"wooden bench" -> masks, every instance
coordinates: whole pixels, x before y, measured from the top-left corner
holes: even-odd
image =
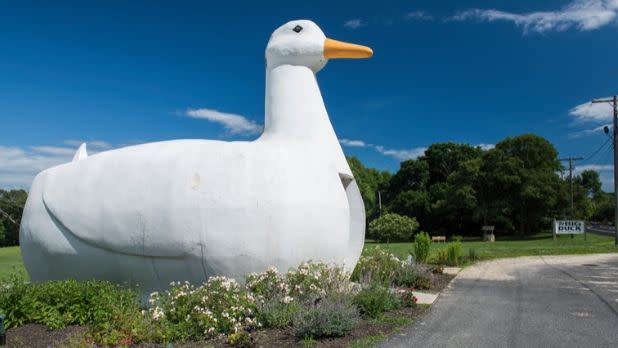
[[[446,241],[446,236],[432,236],[431,238],[433,243],[434,242],[440,242],[440,241],[445,243]]]

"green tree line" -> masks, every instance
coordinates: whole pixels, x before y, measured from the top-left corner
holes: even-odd
[[[27,196],[27,192],[23,190],[10,190],[8,191],[0,189],[0,247],[18,245],[19,241],[19,226]]]
[[[608,223],[613,221],[613,194],[602,192],[599,174],[589,169],[573,177],[574,210],[570,210],[570,183],[555,147],[547,140],[531,133],[504,139],[488,150],[466,144],[446,143],[436,143],[430,146],[421,157],[401,162],[399,170],[393,174],[366,167],[356,158],[352,157],[348,159],[365,201],[368,223],[387,212],[415,218],[420,225],[420,229],[436,234],[455,235],[479,235],[482,225],[494,225],[498,234],[513,234],[523,237],[550,228],[552,218],[573,218],[597,221]],[[378,194],[382,201],[382,212],[378,205]]]

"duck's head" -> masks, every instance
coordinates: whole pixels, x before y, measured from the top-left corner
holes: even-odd
[[[369,47],[333,40],[326,37],[322,31],[314,22],[307,20],[295,20],[287,23],[275,30],[271,36],[266,49],[266,58],[268,67],[273,67],[286,64],[306,66],[315,72],[319,71],[326,63],[328,59],[343,58],[368,58],[372,56],[373,52]]]

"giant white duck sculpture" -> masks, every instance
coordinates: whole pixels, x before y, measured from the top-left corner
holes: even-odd
[[[358,260],[364,243],[365,215],[362,198],[329,119],[314,75],[332,58],[367,58],[373,54],[370,48],[327,39],[316,23],[306,20],[296,20],[283,25],[272,34],[266,49],[266,72],[265,125],[263,134],[255,141],[174,140],[127,147],[88,156],[83,145],[71,162],[48,169],[37,175],[32,184],[22,220],[20,242],[24,263],[33,281],[69,278],[82,279],[103,279],[119,282],[137,283],[144,291],[164,288],[173,280],[185,280],[198,283],[213,275],[226,275],[242,281],[246,273],[263,270],[271,266],[286,270],[306,260],[316,260],[343,265],[351,270]]]

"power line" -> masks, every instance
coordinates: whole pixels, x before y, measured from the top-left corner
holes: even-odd
[[[588,161],[592,159],[608,144],[611,139],[611,137],[610,137],[598,148],[583,160],[582,159],[582,163],[588,162]]]

